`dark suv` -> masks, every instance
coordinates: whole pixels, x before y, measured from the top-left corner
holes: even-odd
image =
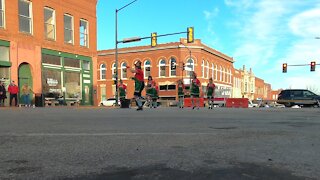
[[[282,104],[283,104],[287,107],[290,107],[294,105],[313,106],[320,106],[320,96],[308,90],[302,89],[289,89],[285,90],[282,90],[279,95],[277,103]]]

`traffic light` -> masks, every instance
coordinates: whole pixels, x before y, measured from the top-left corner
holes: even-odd
[[[194,41],[194,28],[192,27],[188,27],[187,30],[187,42],[189,43],[193,43]]]
[[[175,70],[176,68],[176,62],[175,61],[171,61],[171,70]]]
[[[310,65],[312,65],[310,67],[310,71],[315,71],[316,66],[316,62],[314,61],[312,61]]]
[[[185,69],[185,63],[183,63],[182,68],[183,72]]]
[[[282,71],[283,73],[287,73],[287,63],[283,63],[282,67]]]
[[[153,33],[151,33],[151,47],[155,47],[157,44],[157,33],[155,32]]]

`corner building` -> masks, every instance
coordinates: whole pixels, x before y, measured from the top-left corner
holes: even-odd
[[[218,97],[232,97],[232,73],[234,70],[233,66],[234,60],[230,57],[205,45],[199,40],[197,40],[193,43],[187,43],[187,39],[179,39],[181,41],[164,44],[159,44],[155,47],[145,46],[141,46],[126,48],[122,48],[118,50],[118,76],[127,86],[127,98],[132,98],[134,90],[134,82],[130,79],[133,75],[131,72],[126,72],[126,65],[133,67],[136,61],[140,60],[142,63],[142,69],[144,72],[145,83],[149,75],[151,75],[158,85],[160,90],[159,95],[160,99],[165,100],[173,100],[177,99],[177,93],[176,84],[179,79],[183,79],[187,89],[189,88],[191,71],[195,71],[202,85],[202,96],[205,96],[207,83],[209,82],[209,78],[213,78],[214,82],[217,86],[216,95]],[[97,90],[98,98],[97,103],[104,99],[110,98],[115,96],[114,75],[116,71],[115,60],[115,49],[98,51],[97,76],[98,74],[98,86]],[[176,68],[172,68],[174,64],[176,64]],[[183,69],[183,64],[186,67]]]
[[[59,97],[64,96],[66,100],[80,99],[82,105],[92,105],[94,100],[93,93],[96,80],[96,73],[93,69],[96,65],[97,54],[96,19],[96,8],[97,0],[0,0],[0,79],[4,79],[7,86],[11,80],[16,81],[20,88],[26,83],[31,87],[34,93],[40,93],[47,97]]]

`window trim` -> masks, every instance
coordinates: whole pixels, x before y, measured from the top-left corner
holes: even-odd
[[[157,77],[163,78],[161,77],[166,77],[166,65],[167,67],[166,60],[164,59],[160,59],[159,62],[159,76]],[[161,67],[165,67],[165,71],[164,69],[165,75],[163,76],[161,76]],[[164,61],[164,64],[161,64],[162,61]]]
[[[147,76],[146,75],[146,68],[149,67],[150,69],[150,76],[151,74],[151,66],[152,68],[151,64],[151,60],[147,59],[144,63],[144,79],[147,79],[149,77]],[[150,64],[151,65],[147,65],[146,62],[148,62],[149,60]]]
[[[114,77],[116,70],[116,64],[114,63],[113,62],[111,68],[112,72],[111,70],[112,81],[113,80],[117,79]]]
[[[173,57],[171,57],[169,61],[169,77],[176,77],[177,75],[177,70],[176,69],[174,70],[171,69],[171,64],[172,60],[174,60],[176,64],[177,67],[177,60]],[[176,75],[172,75],[172,71],[175,71]]]
[[[107,64],[104,63],[100,64],[99,68],[100,74],[100,80],[106,80],[106,65]],[[102,71],[104,71],[104,74],[105,78],[102,78],[102,73],[103,75]],[[101,66],[105,65],[104,66],[104,67]]]
[[[84,19],[80,19],[79,28],[79,44],[82,48],[83,47],[89,48],[89,21]],[[86,22],[86,33],[81,33],[80,29],[81,25],[81,21]],[[86,35],[87,39],[85,42],[86,42],[85,45],[81,45],[81,36],[82,34]]]
[[[186,70],[186,77],[190,77],[192,71],[193,72],[195,68],[195,60],[191,58],[188,58],[185,64],[185,65],[188,69],[188,66],[190,66],[190,63],[188,62],[189,60],[193,62],[191,64],[192,68],[191,66],[191,71]]]
[[[33,35],[33,13],[32,9],[33,11],[32,1],[28,0],[19,0],[18,2],[18,6],[19,6],[19,2],[27,2],[29,5],[29,11],[30,17],[29,17],[22,15],[19,14],[19,7],[18,9],[18,18],[19,32],[22,33]],[[20,17],[29,19],[30,21],[30,32],[28,32],[20,31]]]
[[[65,22],[63,27],[64,31],[64,43],[74,45],[74,32],[75,34],[74,29],[74,17],[70,14],[65,13],[64,16],[65,17],[66,16],[71,17],[71,25],[72,29],[70,29],[66,28],[65,24]],[[67,30],[71,30],[72,32],[72,43],[66,42],[65,37],[65,31]]]
[[[49,40],[53,40],[56,41],[56,13],[55,9],[46,6],[45,8],[44,6],[44,11],[47,10],[52,11],[53,13],[53,18],[54,24],[50,24],[45,22],[45,18],[44,21],[44,25],[48,25],[47,24],[55,26],[54,27],[54,38],[49,38],[47,34],[47,32],[45,32],[45,38]]]
[[[120,79],[125,80],[127,80],[127,74],[126,72],[126,77],[123,77],[123,69],[126,69],[127,64],[126,62],[123,62],[120,64],[121,74],[120,78],[121,77]],[[126,64],[126,66],[123,67],[124,64]]]

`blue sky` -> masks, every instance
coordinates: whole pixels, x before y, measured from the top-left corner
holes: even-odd
[[[282,63],[295,64],[308,64],[313,60],[320,63],[320,40],[315,39],[316,36],[320,36],[320,0],[139,0],[118,13],[118,35],[119,39],[138,36],[150,36],[150,32],[156,32],[162,34],[185,31],[187,27],[192,26],[195,28],[195,38],[201,39],[203,43],[234,58],[236,62],[233,67],[240,68],[244,65],[248,68],[252,68],[255,75],[272,84],[273,89],[284,88],[304,88],[308,87],[316,91],[320,92],[320,66],[317,66],[316,72],[310,72],[310,66],[300,67],[288,67],[288,73],[282,74]],[[132,1],[130,0],[99,0],[97,9],[98,27],[98,49],[110,49],[114,48],[115,36],[115,10]],[[162,38],[158,38],[158,43],[175,42],[186,35],[178,35]],[[145,45],[150,45],[150,40],[149,39],[136,43],[129,44],[130,46]],[[119,47],[124,47],[121,43]]]

